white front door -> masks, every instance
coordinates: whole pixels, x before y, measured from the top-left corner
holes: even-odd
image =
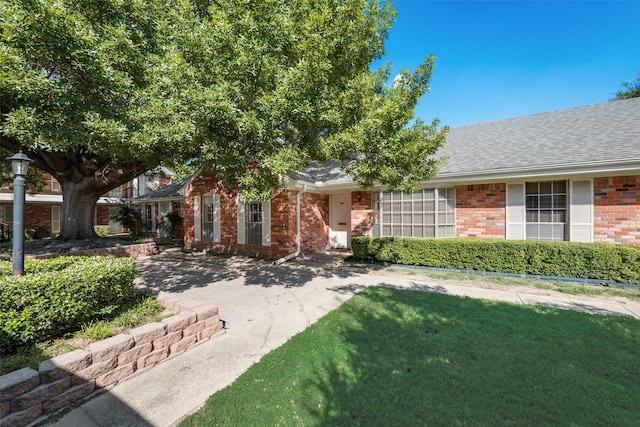
[[[331,198],[330,215],[330,231],[329,235],[330,241],[330,248],[349,248],[350,222],[351,207],[350,204],[350,193],[346,194],[338,195],[333,195]]]

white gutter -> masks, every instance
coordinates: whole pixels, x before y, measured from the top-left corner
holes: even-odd
[[[301,251],[301,234],[300,230],[301,226],[301,215],[300,211],[301,197],[301,191],[298,191],[296,197],[296,251],[285,256],[273,262],[273,265],[279,265],[300,255]]]

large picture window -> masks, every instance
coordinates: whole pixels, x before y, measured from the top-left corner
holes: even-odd
[[[429,188],[420,190],[414,193],[394,192],[382,192],[373,194],[373,202],[377,209],[377,225],[374,229],[374,234],[378,236],[421,237],[455,237],[455,188]]]
[[[567,232],[567,181],[526,182],[526,239],[535,240],[566,240]]]

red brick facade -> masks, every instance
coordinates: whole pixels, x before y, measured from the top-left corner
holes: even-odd
[[[41,201],[31,201],[28,197],[25,206],[25,229],[29,229],[34,230],[36,238],[51,237],[55,237],[56,235],[52,228],[52,214],[51,210],[52,206],[59,206],[62,212],[62,193],[60,185],[54,177],[47,173],[42,172],[45,177],[45,184],[41,191],[34,196],[47,196],[45,202]],[[109,226],[109,208],[121,206],[120,200],[119,202],[108,204],[100,204],[96,206],[95,225]],[[119,187],[120,191],[116,191],[117,199],[126,198],[132,198],[134,195],[134,187],[133,180]],[[0,204],[0,209],[3,209],[3,218],[11,219],[11,213],[6,213],[12,211],[12,200],[6,200]],[[161,176],[159,179],[160,187],[169,184],[171,179],[170,177]],[[12,188],[0,188],[0,194],[9,195],[13,194]],[[103,197],[109,197],[109,193],[105,193]],[[58,198],[59,202],[50,200]],[[179,232],[182,236],[181,226]],[[29,197],[33,194],[28,193]]]
[[[506,238],[506,184],[481,184],[477,185],[456,186],[456,233],[458,237]]]
[[[351,237],[357,237],[361,236],[366,237],[371,237],[373,234],[373,228],[375,211],[372,205],[372,193],[363,191],[353,191],[351,194]]]
[[[271,238],[269,246],[238,244],[238,222],[237,193],[228,189],[213,176],[205,174],[201,174],[192,181],[184,201],[184,239],[185,247],[191,249],[207,249],[219,253],[236,253],[273,258],[284,256],[296,251],[297,191],[281,190],[274,195],[270,202],[271,224],[270,234]],[[301,252],[309,253],[328,248],[329,208],[329,200],[328,196],[305,192],[300,194],[301,236]],[[195,225],[194,198],[208,193],[220,195],[220,242],[195,241]]]
[[[620,176],[616,177],[597,178],[594,181],[594,241],[599,242],[610,242],[640,245],[640,176]]]

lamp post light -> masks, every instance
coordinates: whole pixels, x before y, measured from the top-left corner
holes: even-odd
[[[23,275],[24,269],[24,240],[25,200],[25,185],[26,181],[25,176],[28,170],[29,163],[33,161],[19,150],[19,152],[8,158],[12,164],[12,170],[15,177],[13,184],[14,191],[13,212],[13,275]]]

